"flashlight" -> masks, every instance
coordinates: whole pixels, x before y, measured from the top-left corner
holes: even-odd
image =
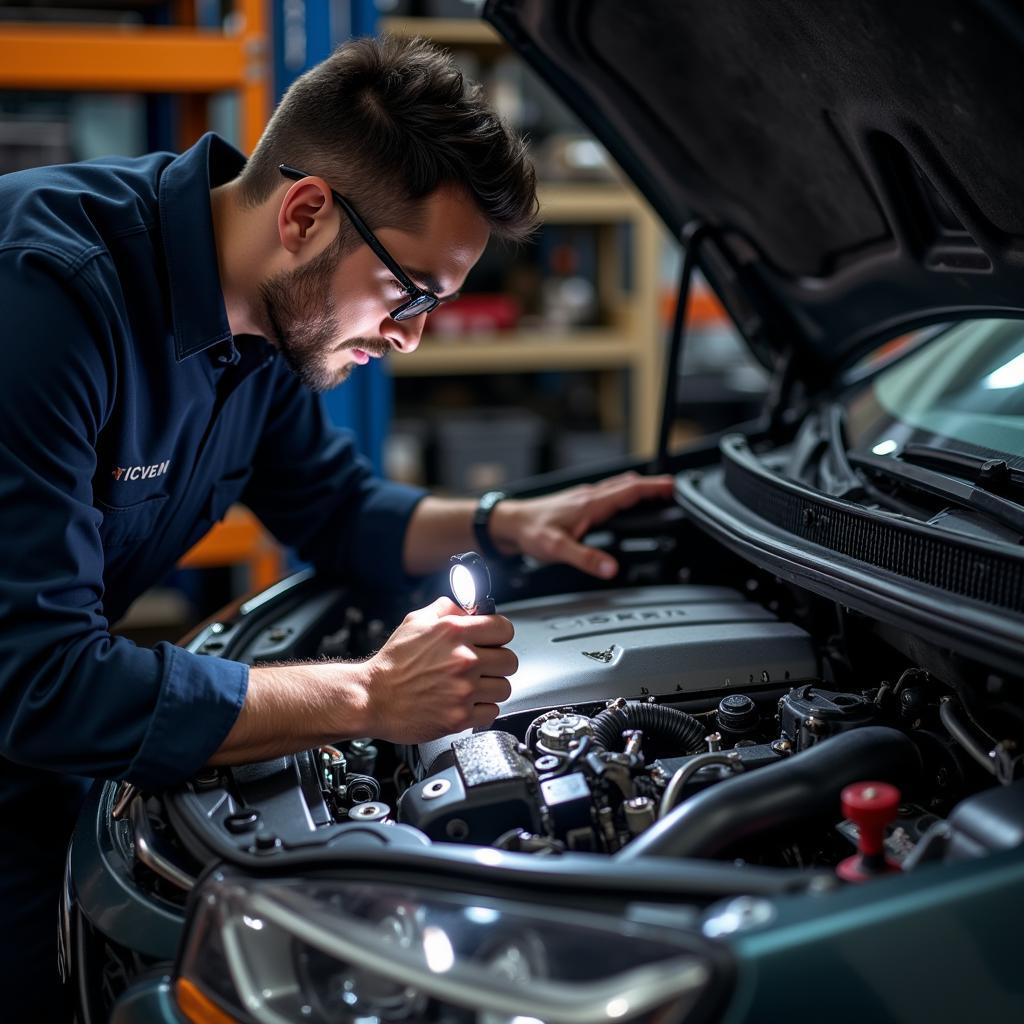
[[[494,614],[496,609],[494,600],[491,594],[491,579],[486,563],[480,554],[474,551],[471,551],[452,556],[449,577],[450,587],[457,603],[469,614]]]

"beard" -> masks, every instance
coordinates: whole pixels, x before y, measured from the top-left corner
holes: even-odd
[[[336,304],[331,293],[332,279],[337,268],[338,254],[333,247],[298,269],[274,275],[259,286],[265,331],[269,339],[276,344],[290,370],[313,392],[325,392],[337,386],[349,377],[355,364],[349,363],[340,368],[331,368],[329,358],[334,352],[359,348],[371,355],[383,356],[391,349],[390,343],[382,337],[349,338],[339,343],[340,330]]]

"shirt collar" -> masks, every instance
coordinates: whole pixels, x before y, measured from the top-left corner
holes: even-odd
[[[214,133],[207,133],[191,147],[166,166],[159,183],[159,207],[168,280],[175,352],[178,361],[232,339],[221,287],[212,219],[210,189],[237,177],[245,163],[244,155]]]

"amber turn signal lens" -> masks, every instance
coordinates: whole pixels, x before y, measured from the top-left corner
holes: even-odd
[[[192,982],[184,978],[179,978],[174,982],[175,996],[178,1007],[185,1017],[194,1024],[239,1024],[237,1019],[221,1009]]]

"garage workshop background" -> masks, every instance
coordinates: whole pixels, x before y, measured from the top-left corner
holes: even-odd
[[[353,431],[382,474],[454,494],[474,494],[552,469],[580,468],[613,456],[653,452],[664,391],[662,361],[676,296],[679,254],[645,203],[571,114],[479,18],[480,4],[462,0],[69,0],[47,3],[24,0],[0,5],[0,172],[107,155],[183,149],[210,128],[249,153],[278,97],[296,77],[348,37],[383,32],[424,36],[451,50],[468,76],[481,81],[502,117],[528,136],[540,183],[542,226],[533,243],[515,250],[496,243],[471,274],[461,299],[435,312],[416,354],[364,367],[325,400],[333,420]],[[237,507],[187,556],[165,584],[141,597],[117,629],[145,642],[175,638],[237,594],[266,586],[296,564],[244,508]],[[674,444],[744,418],[760,405],[767,376],[751,360],[711,295],[698,283],[689,303],[687,351],[676,387],[680,409]]]

